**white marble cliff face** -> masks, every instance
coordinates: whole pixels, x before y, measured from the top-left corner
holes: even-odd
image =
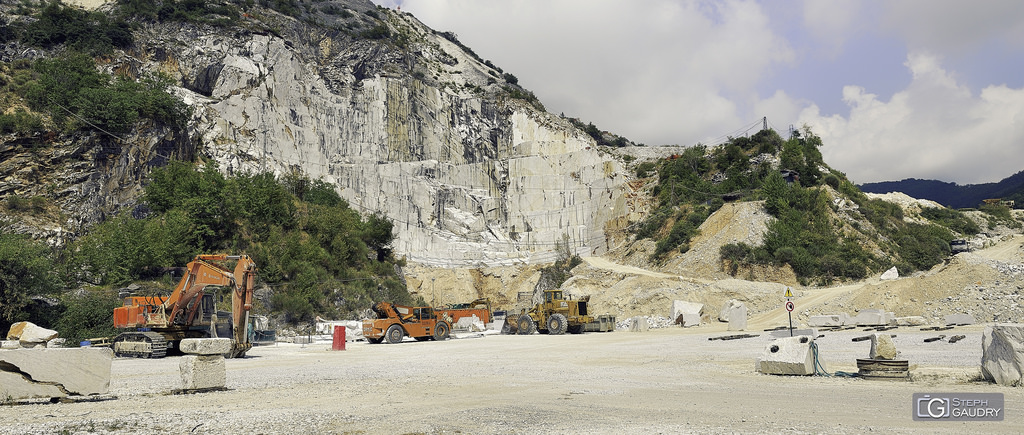
[[[455,81],[439,87],[408,75],[380,73],[359,77],[358,68],[341,53],[329,56],[318,67],[280,38],[257,34],[240,41],[229,41],[213,33],[202,37],[176,55],[174,66],[186,81],[205,73],[204,93],[178,88],[179,93],[195,110],[194,126],[206,149],[225,171],[271,171],[280,174],[296,171],[335,184],[339,193],[362,213],[381,213],[393,221],[396,235],[393,250],[411,261],[440,266],[492,265],[554,261],[556,243],[566,238],[574,251],[584,255],[606,251],[605,223],[626,214],[624,195],[626,178],[621,163],[598,150],[592,139],[563,118],[540,111],[519,99],[482,97],[465,89],[478,75],[450,73],[442,78]],[[464,55],[457,62],[464,70],[484,67]]]

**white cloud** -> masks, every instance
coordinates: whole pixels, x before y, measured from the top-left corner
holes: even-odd
[[[839,55],[844,43],[853,36],[855,32],[863,27],[864,18],[861,13],[863,2],[859,0],[833,0],[829,1],[811,0],[803,0],[803,24],[818,43],[824,46],[830,58]]]
[[[974,1],[950,0],[900,0],[881,2],[883,10],[884,26],[905,38],[911,51],[924,49],[934,52],[953,54],[969,50],[991,39],[999,40],[1020,48],[1024,47],[1024,2],[1017,0],[996,0]]]
[[[749,100],[757,84],[774,68],[794,62],[794,55],[786,40],[771,31],[769,18],[760,3],[737,0],[718,2],[663,0],[543,1],[517,0],[489,1],[453,0],[405,0],[401,8],[437,30],[455,30],[460,40],[482,57],[518,77],[520,84],[533,91],[550,111],[578,117],[636,141],[651,144],[689,144],[730,131],[763,115],[735,102]]]
[[[401,0],[403,9],[438,31],[453,31],[479,55],[519,78],[519,83],[536,94],[550,111],[576,117],[647,145],[706,143],[766,115],[782,133],[791,124],[809,123],[823,138],[826,161],[859,183],[913,177],[970,183],[995,181],[1024,169],[1024,89],[1019,89],[1019,55],[1024,46],[1024,2],[1017,0],[976,2],[925,0],[758,2],[750,0],[601,0]],[[825,115],[819,106],[834,114],[840,89],[849,114]],[[900,58],[904,58],[907,74],[898,74]],[[374,0],[382,4],[400,0]]]
[[[910,85],[885,102],[858,86],[848,86],[843,89],[844,100],[850,108],[849,116],[821,116],[816,105],[809,106],[800,116],[800,122],[809,124],[823,139],[822,153],[826,161],[858,183],[914,178],[953,180],[966,184],[996,181],[1024,169],[1024,155],[1020,144],[1024,143],[1024,89],[1012,89],[1005,86],[990,86],[973,96],[967,87],[957,82],[951,73],[942,68],[939,58],[929,54],[911,53],[905,64],[913,77]]]

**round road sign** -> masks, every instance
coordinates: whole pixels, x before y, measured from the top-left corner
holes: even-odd
[[[786,309],[791,312],[794,311],[795,307],[794,303],[791,301],[787,301],[785,305]]]

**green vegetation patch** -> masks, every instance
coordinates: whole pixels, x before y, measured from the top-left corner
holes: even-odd
[[[979,228],[959,212],[943,209],[927,209],[921,214],[931,222],[924,224],[906,223],[900,206],[885,201],[869,199],[841,174],[828,168],[820,154],[821,139],[806,128],[785,141],[772,130],[763,130],[749,137],[734,138],[712,149],[699,144],[657,163],[658,183],[654,189],[658,204],[647,218],[633,227],[636,238],[651,238],[658,242],[652,259],[661,261],[671,252],[685,252],[701,223],[727,200],[765,200],[765,210],[775,218],[769,222],[762,246],[751,246],[741,242],[724,245],[719,252],[727,271],[735,275],[741,267],[755,265],[790,266],[801,282],[807,284],[859,279],[894,265],[903,273],[928,269],[950,255],[949,242],[958,234],[977,234]],[[851,223],[838,218],[839,207],[831,202],[830,188],[853,201],[857,207],[842,212],[855,217]],[[637,167],[637,175],[646,175],[651,167]],[[877,246],[884,255],[878,256],[870,246]]]
[[[170,81],[164,78],[149,76],[137,81],[126,77],[111,77],[98,71],[92,58],[85,54],[72,52],[59,57],[29,62],[20,62],[4,65],[5,75],[4,98],[9,101],[15,96],[25,103],[32,112],[21,109],[0,116],[0,130],[24,133],[39,131],[44,128],[43,118],[39,114],[47,114],[60,130],[70,131],[80,129],[97,129],[116,133],[128,131],[144,119],[175,125],[184,125],[189,110],[182,102],[167,92]]]

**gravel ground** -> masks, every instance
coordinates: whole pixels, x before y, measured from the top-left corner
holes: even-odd
[[[981,326],[959,327],[942,335],[966,334],[963,341],[923,343],[923,339],[940,334],[911,328],[892,329],[897,347],[914,368],[912,382],[875,381],[830,377],[785,377],[756,374],[753,361],[772,339],[766,332],[755,338],[711,342],[707,338],[730,334],[722,323],[694,328],[668,328],[639,333],[621,332],[557,336],[510,336],[492,335],[439,342],[404,342],[397,345],[349,343],[347,351],[330,351],[328,341],[309,345],[282,344],[253,348],[248,358],[227,360],[227,391],[179,395],[169,394],[180,386],[177,356],[158,360],[114,359],[110,394],[95,400],[53,404],[34,402],[1,406],[2,434],[98,433],[632,433],[861,433],[878,430],[900,433],[1024,433],[1024,388],[1008,388],[978,381]],[[911,419],[911,395],[917,392],[1000,392],[1005,395],[1006,421],[981,423],[916,422]],[[868,331],[825,332],[818,342],[826,369],[856,372],[855,359],[868,356],[869,342],[851,342]]]

